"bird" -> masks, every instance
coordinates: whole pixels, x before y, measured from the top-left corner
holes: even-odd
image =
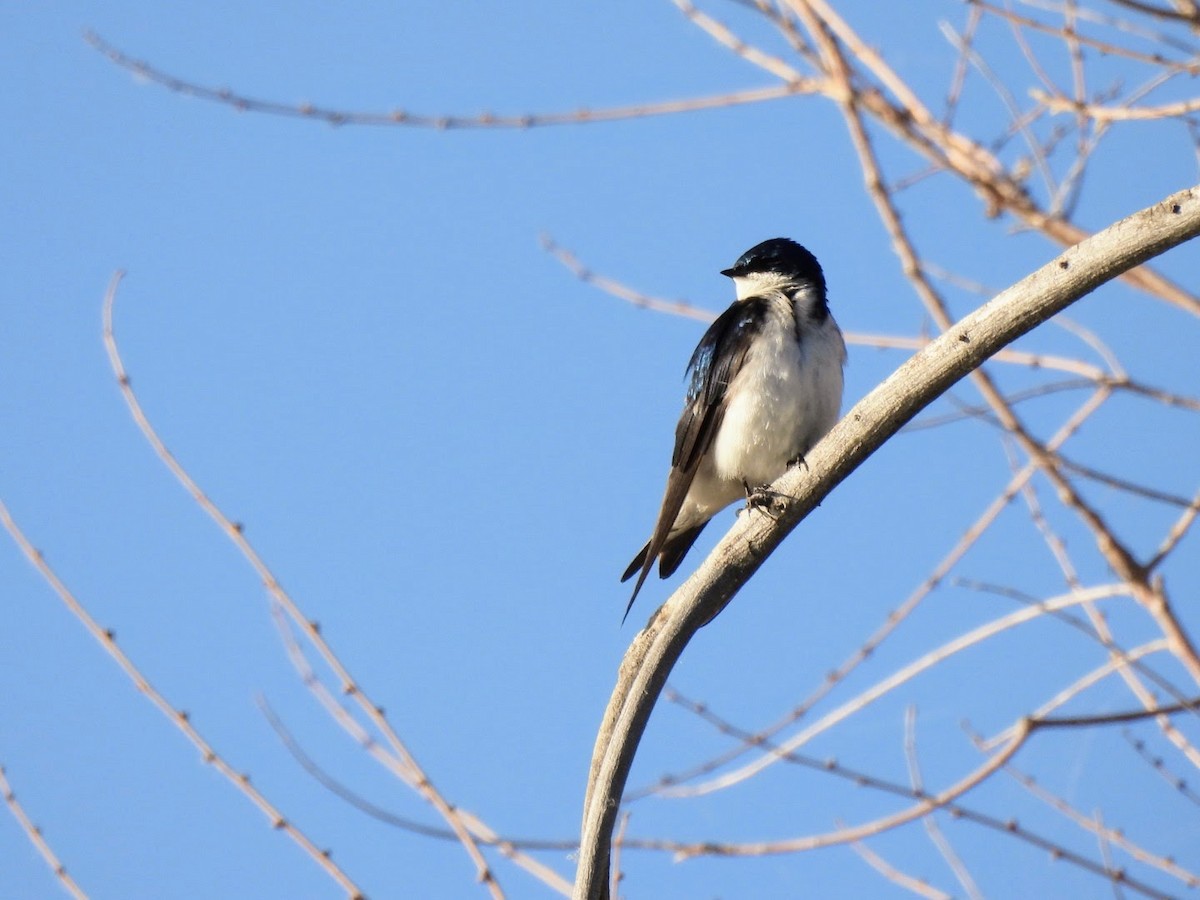
[[[843,336],[829,309],[825,276],[815,256],[801,244],[786,238],[772,238],[754,246],[720,273],[734,281],[736,300],[711,324],[692,354],[685,373],[689,387],[677,426],[671,465],[660,510],[651,537],[625,570],[621,582],[638,577],[624,615],[626,619],[656,560],[661,579],[672,575],[712,516],[744,496],[751,507],[769,493],[766,487],[792,466],[803,464],[805,456],[836,423],[842,403],[846,350]]]

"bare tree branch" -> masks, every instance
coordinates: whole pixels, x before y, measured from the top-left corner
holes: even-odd
[[[238,111],[318,121],[337,126],[400,126],[440,130],[483,129],[518,129],[615,121],[744,105],[791,96],[804,88],[802,84],[787,84],[735,91],[710,96],[607,108],[513,115],[482,113],[475,115],[427,115],[400,109],[382,112],[351,111],[315,105],[310,103],[293,104],[250,97],[225,88],[214,88],[180,78],[129,56],[91,30],[84,32],[84,39],[116,65],[178,94],[228,106]]]
[[[23,807],[19,802],[7,778],[7,773],[4,767],[0,765],[0,792],[6,805],[22,830],[43,858],[63,887],[77,900],[87,900],[88,896],[68,872],[66,868],[45,838],[41,828],[32,821]]]
[[[328,851],[320,848],[253,784],[248,773],[237,771],[201,734],[186,711],[173,706],[117,644],[114,631],[100,626],[54,571],[41,552],[29,540],[13,518],[4,504],[0,501],[0,522],[20,549],[80,623],[113,659],[134,685],[169,722],[184,735],[200,753],[202,760],[217,771],[269,819],[272,827],[286,834],[354,900],[362,900],[365,896],[353,880],[332,859]]]
[[[113,324],[113,313],[118,285],[124,273],[119,271],[111,282],[105,297],[103,315],[105,347],[123,397],[137,426],[154,451],[201,509],[207,513],[257,572],[272,599],[301,630],[336,676],[345,695],[352,697],[364,714],[385,738],[392,752],[374,756],[430,803],[454,830],[475,866],[478,879],[496,900],[502,900],[503,893],[491,869],[462,820],[460,813],[434,786],[388,721],[381,706],[374,703],[354,678],[322,634],[318,623],[306,617],[245,535],[243,524],[232,521],[200,487],[172,453],[152,425],[134,391],[119,351]],[[365,745],[378,747],[371,738]]]

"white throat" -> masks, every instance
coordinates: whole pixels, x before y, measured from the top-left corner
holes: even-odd
[[[733,277],[737,300],[743,300],[750,297],[782,289],[788,286],[795,286],[795,282],[780,273],[768,272],[763,272]]]

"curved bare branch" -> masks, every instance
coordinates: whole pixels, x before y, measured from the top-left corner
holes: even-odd
[[[808,472],[792,470],[772,487],[788,499],[777,520],[763,516],[743,516],[693,575],[658,610],[627,652],[597,739],[584,806],[581,851],[574,892],[576,900],[606,899],[611,838],[620,800],[636,748],[670,670],[698,629],[718,614],[781,541],[830,492],[921,409],[999,350],[1107,281],[1200,233],[1200,190],[1199,186],[1176,194],[1109,227],[1067,251],[956,324],[902,366],[855,407],[811,453]]]

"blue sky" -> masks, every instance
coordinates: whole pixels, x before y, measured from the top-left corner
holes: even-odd
[[[506,835],[573,838],[595,731],[625,645],[675,583],[649,582],[624,628],[621,571],[648,535],[658,505],[687,361],[702,324],[639,310],[579,282],[538,245],[546,232],[598,270],[645,291],[720,311],[733,295],[718,272],[759,239],[788,234],[823,261],[836,317],[846,331],[916,335],[927,325],[868,200],[839,113],[827,102],[801,99],[633,122],[512,132],[342,127],[236,112],[137,81],[83,42],[84,28],[177,75],[262,98],[351,109],[518,113],[636,103],[767,85],[769,78],[716,46],[668,4],[601,4],[370,4],[7,4],[0,12],[3,33],[0,216],[0,498],[82,602],[211,742],[377,897],[480,897],[463,850],[373,822],[319,786],[285,750],[255,703],[264,695],[319,764],[377,804],[433,824],[433,812],[369,760],[316,706],[289,665],[255,574],[156,459],[128,415],[101,345],[100,304],[113,271],[127,270],[116,305],[118,337],[139,398],[171,449],[248,536],[390,718],[446,795]],[[7,540],[0,542],[0,764],[70,870],[94,897],[335,897],[337,888],[209,767],[137,692]],[[1009,476],[1005,453],[986,425],[962,425],[901,435],[836,491],[689,649],[671,682],[747,728],[771,722],[821,682],[922,580]],[[1048,622],[997,640],[809,749],[904,781],[903,708],[919,705],[931,782],[949,783],[980,761],[957,723],[995,731],[1102,658],[1098,649]],[[812,775],[776,770],[741,789],[686,802],[647,800],[635,806],[631,835],[750,840],[820,830],[894,809],[895,802]],[[1114,732],[1048,736],[1022,757],[1086,809],[1115,809],[1119,824],[1198,865],[1196,810],[1168,792],[1156,810],[1135,801],[1159,784]],[[847,850],[737,862],[628,854],[630,897],[901,896]],[[998,289],[1054,256],[1044,239],[980,217],[975,199],[954,183],[934,180],[905,196],[912,228],[937,259]],[[1121,286],[1110,286],[1076,310],[1146,382],[1185,388],[1196,383],[1194,322]],[[1146,128],[1114,136],[1090,178],[1080,222],[1097,228],[1196,181],[1195,158],[1179,135]],[[1195,490],[1197,419],[1119,400],[1080,437],[1080,449],[1186,495]],[[935,22],[963,19],[958,4],[842,4],[848,16],[918,88],[940,98],[955,58]],[[953,826],[980,880],[1013,897],[1027,884],[1101,897],[1108,885],[988,834]],[[1012,609],[994,598],[946,590],[850,686],[863,687],[956,633]],[[1051,557],[1030,540],[1028,517],[1013,509],[959,575],[1015,582],[1040,597],[1063,590]],[[642,785],[721,751],[729,741],[676,707],[659,707],[630,782]],[[0,897],[53,897],[60,889],[10,818],[0,817]],[[1174,513],[1099,491],[1139,548],[1152,546]],[[847,372],[846,409],[901,363],[904,354],[854,348]],[[918,828],[880,840],[878,847],[955,891]],[[1075,339],[1047,327],[1026,339],[1027,349],[1088,356]],[[1200,280],[1195,247],[1172,252],[1161,266],[1183,284]],[[1004,819],[1029,799],[989,785],[978,802]],[[552,894],[500,860],[497,871],[512,897]],[[1127,692],[1111,681],[1090,697],[1093,712],[1131,706]],[[1185,596],[1200,576],[1193,552],[1167,573]],[[1039,428],[1055,424],[1078,396],[1030,409]],[[1060,522],[1101,581],[1105,572],[1065,514]],[[693,551],[690,570],[733,517],[727,512]],[[980,116],[996,114],[990,92],[976,84]],[[569,878],[573,863],[561,852],[543,858]],[[979,300],[951,291],[958,314]],[[1155,164],[1130,164],[1154,142]],[[916,167],[893,154],[894,176]],[[1001,373],[1010,388],[1033,376]]]

